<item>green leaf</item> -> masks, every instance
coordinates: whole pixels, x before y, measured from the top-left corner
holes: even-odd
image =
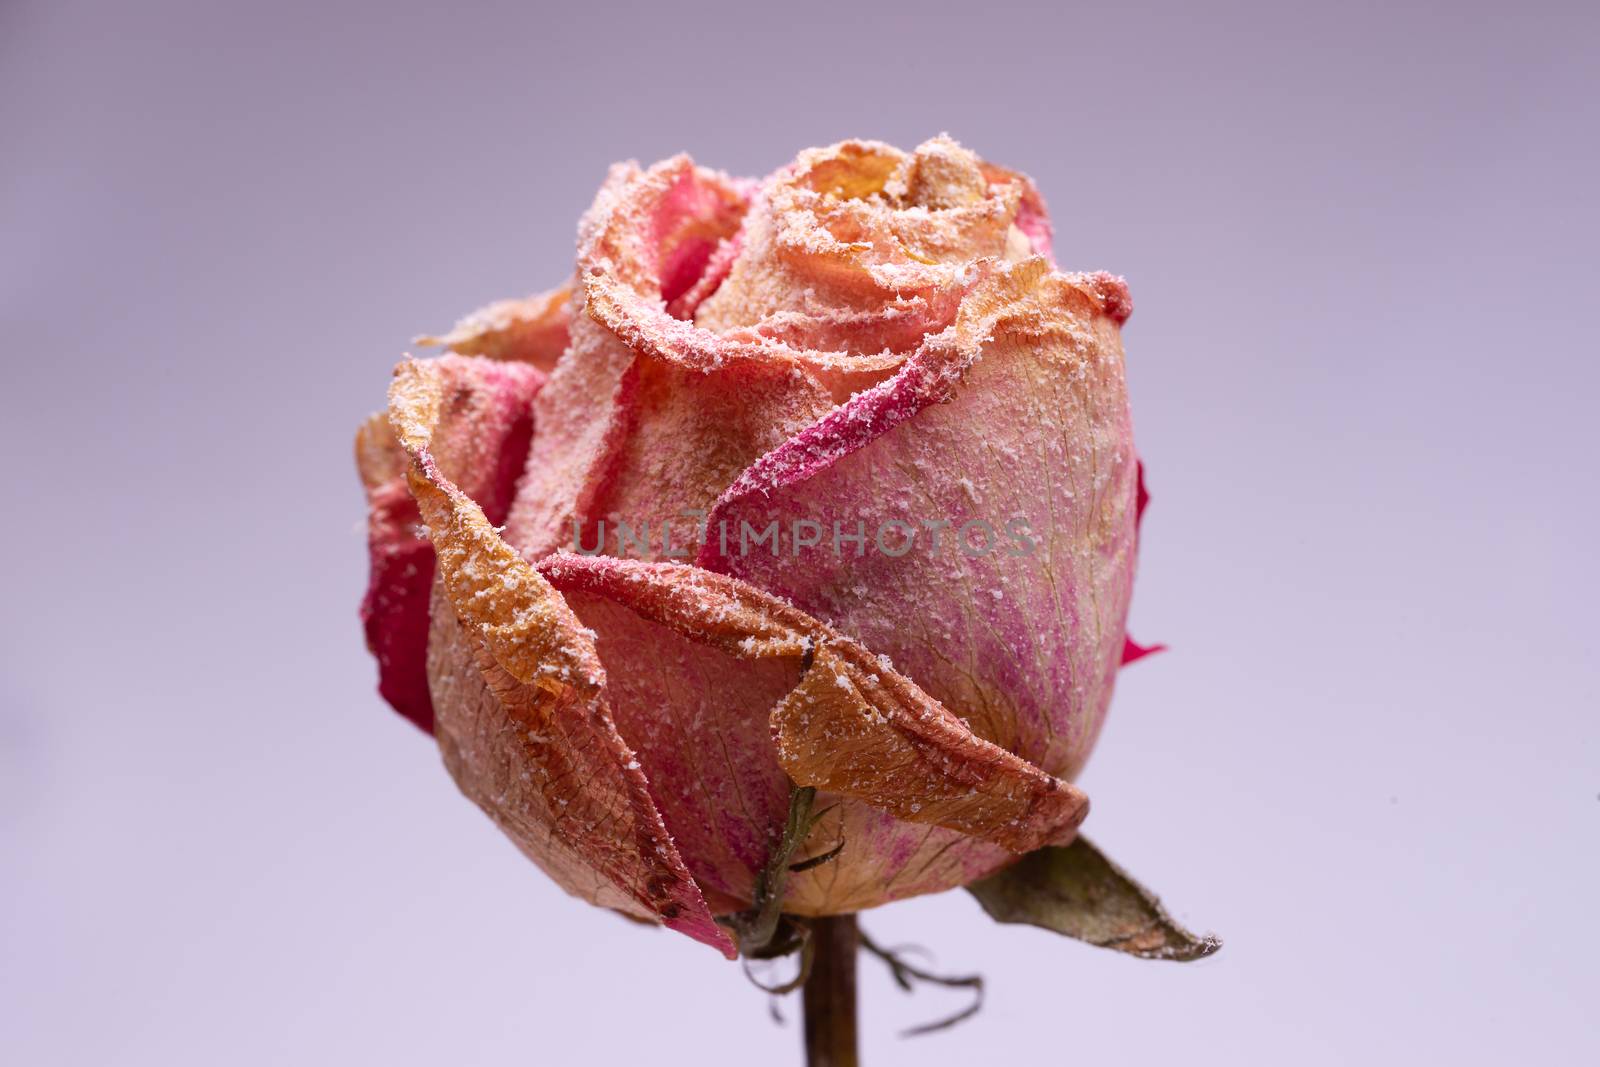
[[[1047,847],[1030,853],[1011,867],[967,887],[988,914],[998,922],[1030,924],[1099,946],[1150,959],[1188,961],[1210,956],[1222,946],[1216,936],[1198,937],[1173,920],[1155,895],[1135,881],[1081,835],[1067,847]]]

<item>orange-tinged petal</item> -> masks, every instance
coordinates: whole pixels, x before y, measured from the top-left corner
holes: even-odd
[[[780,762],[797,783],[857,798],[909,822],[931,823],[999,844],[1018,853],[1069,841],[1088,811],[1088,799],[1081,791],[973,734],[963,721],[882,662],[870,660],[860,645],[829,642],[819,645],[811,669],[772,715]]]
[[[794,164],[773,176],[746,218],[742,251],[725,282],[696,310],[697,325],[722,334],[744,329],[761,336],[781,336],[795,347],[823,349],[839,346],[861,356],[887,350],[905,354],[949,322],[966,282],[965,269],[981,258],[1016,258],[1037,251],[1015,226],[1027,210],[1042,212],[1042,205],[1024,179],[984,164],[949,138],[938,136],[909,153],[875,141],[850,141],[802,152]]]
[[[733,946],[711,915],[662,820],[639,761],[618,733],[603,694],[605,676],[590,636],[550,584],[505,543],[476,504],[443,474],[431,451],[433,432],[448,397],[447,371],[434,362],[410,361],[398,367],[390,399],[391,425],[410,458],[409,480],[438,556],[440,586],[430,658],[441,750],[460,787],[562,885],[594,902],[616,906],[619,893],[631,914],[646,915],[732,956]]]
[[[410,462],[384,415],[375,415],[361,427],[356,441],[357,463],[368,495],[369,584],[360,609],[368,645],[379,665],[379,692],[400,713],[428,732],[433,728],[433,710],[426,672],[429,602],[435,567],[434,549],[422,532],[416,503],[408,489],[405,474]],[[436,365],[448,383],[448,394],[433,434],[433,451],[444,470],[481,504],[492,520],[504,519],[517,473],[525,462],[531,431],[531,400],[544,378],[534,367],[449,356]]]
[[[434,347],[444,347],[455,353],[531,364],[546,372],[553,367],[567,346],[571,301],[571,286],[565,285],[525,298],[497,301],[460,319],[449,332],[439,336],[421,336],[416,339],[416,344]]]
[[[857,642],[747,582],[684,565],[562,554],[545,559],[540,568],[559,589],[606,597],[679,634],[744,659],[785,658],[800,660],[804,677],[771,714],[780,763],[798,784],[814,786],[867,802],[907,821],[940,825],[1020,852],[1069,840],[1087,812],[1087,797],[1080,791],[973,734],[959,718]]]

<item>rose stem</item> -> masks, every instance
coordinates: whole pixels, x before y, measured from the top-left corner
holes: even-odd
[[[810,974],[803,986],[804,1035],[807,1067],[858,1067],[856,965],[859,941],[857,923],[854,914],[815,918],[810,925],[813,954]]]

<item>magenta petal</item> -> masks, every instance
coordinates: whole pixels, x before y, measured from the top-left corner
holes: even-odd
[[[1120,665],[1125,666],[1152,654],[1167,650],[1167,646],[1161,643],[1143,647],[1125,633]],[[1137,465],[1136,496],[1136,539],[1150,497],[1145,481],[1144,466],[1141,460]]]
[[[379,665],[379,694],[398,712],[427,733],[433,732],[434,716],[426,669],[429,599],[435,568],[435,557],[431,543],[416,533],[421,520],[415,502],[403,482],[384,486],[369,494],[369,582],[359,610],[367,646]]]
[[[1132,638],[1125,635],[1124,640],[1124,645],[1120,663],[1125,666],[1145,657],[1166,650],[1167,646],[1163,644],[1158,644],[1147,646],[1142,646],[1135,642]]]

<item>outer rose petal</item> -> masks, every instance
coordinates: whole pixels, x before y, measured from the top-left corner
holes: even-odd
[[[423,336],[416,339],[418,345],[443,346],[456,353],[532,364],[545,372],[551,369],[567,346],[572,287],[564,286],[523,299],[498,301],[474,312],[458,321],[451,331],[439,337]]]
[[[767,672],[750,694],[793,686],[770,713],[779,761],[790,777],[912,822],[939,825],[1019,852],[1070,839],[1088,809],[1083,793],[977,737],[956,717],[859,643],[744,582],[683,565],[561,554],[547,558],[539,567],[573,601],[606,600],[690,642],[742,659],[787,662],[789,674]],[[736,767],[733,757],[725,765],[708,753],[697,760],[665,723],[658,736],[669,747],[641,746],[669,824],[687,835],[726,823],[725,797],[705,787]],[[862,847],[884,818],[870,811],[840,817],[864,836],[817,877],[833,884],[822,894],[799,885],[788,906],[805,910],[839,906],[836,882],[867,872],[875,876],[894,852]],[[753,843],[771,848],[783,815],[781,780],[763,776],[755,781],[766,840]],[[848,887],[858,907],[893,899],[880,879]],[[748,865],[737,883],[721,872],[735,898],[766,855],[758,846],[737,861]],[[584,618],[612,625],[599,631],[602,655],[607,655],[618,621],[590,607]],[[734,733],[746,758],[751,748],[747,721],[760,715],[760,707],[746,704],[744,737],[722,725],[721,734]],[[626,657],[652,642],[648,634],[624,628]],[[682,656],[680,642],[653,639],[667,661]],[[904,860],[930,832],[923,830],[906,839]],[[980,847],[991,871],[1002,855]],[[908,893],[929,888],[909,880],[902,888]],[[710,776],[697,771],[704,763],[714,767]],[[821,852],[831,842],[813,844]]]
[[[1086,759],[1107,705],[1122,644],[1134,559],[1134,463],[1118,332],[1095,288],[1080,278],[1050,273],[1038,258],[979,280],[950,330],[929,340],[894,378],[857,397],[751,467],[725,494],[710,522],[761,527],[776,519],[785,536],[776,553],[720,554],[717,538],[709,538],[699,563],[751,580],[891,656],[898,670],[966,717],[973,731],[1054,774],[1071,777]],[[901,557],[864,549],[795,551],[786,535],[796,520],[812,520],[853,533],[861,522],[869,540],[880,522],[895,520],[917,526],[923,520],[951,520],[939,553],[931,552],[926,529]],[[961,523],[980,520],[994,524],[1002,547],[970,559],[954,543]],[[1024,519],[1035,550],[1012,556],[1004,523]]]
[[[434,548],[420,532],[420,515],[404,480],[409,461],[381,414],[361,426],[356,445],[358,466],[368,494],[370,579],[361,610],[368,646],[379,663],[381,694],[395,709],[427,732],[433,729],[433,709],[427,681],[428,600],[434,573]],[[443,469],[480,503],[493,521],[502,521],[509,506],[513,484],[527,453],[531,429],[530,402],[544,379],[533,367],[505,365],[455,356],[446,357],[437,364],[450,389],[434,434],[434,452]]]
[[[462,789],[562,886],[586,899],[658,921],[733,956],[733,945],[711,916],[662,821],[637,758],[617,733],[603,695],[605,676],[589,636],[555,590],[501,539],[480,508],[443,474],[432,453],[433,433],[450,400],[449,369],[436,363],[409,362],[399,366],[391,393],[391,423],[411,462],[407,476],[438,554],[440,583],[430,657],[440,743],[448,767]]]
[[[1019,853],[1069,840],[1089,809],[1086,795],[976,735],[959,718],[861,647],[847,640],[819,644],[812,668],[772,715],[780,762],[796,782],[857,798],[907,821],[931,823],[999,844]]]
[[[743,661],[730,653],[677,634],[604,597],[572,589],[561,591],[581,623],[596,633],[596,650],[607,673],[607,693],[619,732],[637,754],[668,829],[714,914],[732,913],[750,907],[756,874],[766,863],[787,814],[790,785],[775,757],[768,713],[799,680],[798,658]]]

